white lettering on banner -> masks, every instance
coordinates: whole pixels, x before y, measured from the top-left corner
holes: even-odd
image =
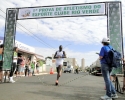
[[[48,7],[44,7],[28,8],[19,8],[18,19],[33,18],[49,17],[57,17],[70,16],[74,16],[89,15],[105,15],[105,3],[98,3],[96,4],[84,4],[74,5],[58,6]]]

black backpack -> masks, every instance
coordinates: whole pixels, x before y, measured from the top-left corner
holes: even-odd
[[[122,60],[121,54],[122,53],[120,53],[112,48],[111,48],[108,46],[110,49],[108,52],[108,54],[105,58],[105,59],[107,63],[110,67],[115,67],[116,68],[120,67],[121,63],[121,58]]]

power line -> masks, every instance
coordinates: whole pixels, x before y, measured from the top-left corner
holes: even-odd
[[[43,43],[48,46],[55,50],[53,47],[44,41],[33,33],[24,27],[24,26],[17,22],[18,24],[30,33],[38,39],[38,40],[43,41],[40,43]],[[4,14],[6,14],[1,8],[0,9]],[[3,17],[3,16],[2,15],[2,17]],[[4,16],[4,18],[5,18],[5,17]],[[25,31],[25,33],[26,33],[26,32]],[[31,35],[30,34],[30,36],[31,36]]]
[[[5,16],[4,18],[1,14],[0,16],[5,19]]]
[[[18,28],[23,31],[23,32],[28,33],[28,35],[37,40],[43,44],[43,42],[42,42],[37,38],[36,38],[31,35],[33,33],[29,34],[30,33],[24,31],[24,30],[17,26],[17,28]],[[50,48],[47,44],[46,47],[47,45],[50,49],[54,50],[56,49]],[[0,16],[5,19],[5,16],[4,18],[1,14]]]
[[[35,35],[30,31],[20,24],[19,23],[17,23],[29,32],[30,33],[34,35],[32,36],[34,36],[44,43],[50,47],[54,49],[54,48],[44,41],[37,36]]]
[[[41,41],[45,44],[54,49],[54,48],[41,39],[37,36],[35,35],[33,34],[35,33],[33,33],[24,27],[24,26],[17,22],[18,24],[30,33]],[[0,9],[2,12],[6,14],[2,9]]]

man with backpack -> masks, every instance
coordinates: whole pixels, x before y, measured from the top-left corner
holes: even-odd
[[[113,53],[115,53],[111,50],[113,49],[111,45],[110,44],[110,40],[107,38],[103,38],[102,41],[103,46],[100,51],[99,57],[101,65],[102,74],[105,82],[106,90],[106,95],[101,97],[102,100],[112,100],[112,98],[118,98],[117,93],[116,95],[116,91],[113,85],[111,80],[110,79],[110,74],[112,70],[113,64],[115,63],[113,63],[115,59],[113,58],[110,59],[109,54],[110,52],[111,56],[115,57],[114,56]],[[111,60],[113,61],[110,61]]]
[[[56,59],[56,63],[57,75],[57,79],[55,85],[58,85],[58,81],[60,76],[61,76],[61,72],[63,64],[63,58],[66,58],[66,54],[64,50],[63,52],[63,48],[61,44],[59,47],[59,48],[58,52],[57,50],[54,56],[54,59]]]

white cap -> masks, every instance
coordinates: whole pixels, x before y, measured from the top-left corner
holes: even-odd
[[[109,38],[103,38],[101,42],[106,43],[110,43],[110,42]]]

